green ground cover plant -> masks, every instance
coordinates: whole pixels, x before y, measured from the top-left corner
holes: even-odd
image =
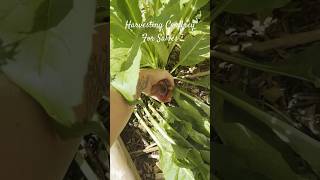
[[[205,0],[183,0],[179,1],[167,0],[162,0],[146,1],[142,0],[126,1],[118,1],[112,0],[110,12],[111,54],[111,72],[110,77],[112,86],[116,88],[127,100],[130,103],[138,104],[134,114],[140,123],[148,132],[159,148],[160,154],[159,165],[164,174],[165,179],[209,179],[210,175],[210,105],[194,95],[188,88],[183,88],[185,84],[195,87],[200,87],[208,91],[210,90],[210,80],[209,73],[204,73],[193,80],[184,77],[179,71],[197,66],[204,63],[209,63],[210,45],[210,26],[209,28],[210,6],[209,1]],[[175,78],[177,82],[180,82],[175,89],[174,94],[174,101],[168,104],[160,103],[147,97],[142,97],[142,101],[138,102],[134,99],[139,73],[140,68],[156,68],[169,70]],[[172,22],[183,22],[194,23],[194,29],[190,28],[135,28],[129,29],[125,27],[127,21],[135,24],[139,24],[151,22],[165,25],[168,20]],[[149,39],[144,37],[155,37]],[[178,56],[172,56],[178,53]]]

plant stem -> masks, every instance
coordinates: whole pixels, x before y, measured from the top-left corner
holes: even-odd
[[[146,130],[152,138],[161,149],[162,147],[162,146],[159,140],[149,127],[147,125],[144,121],[135,110],[134,113],[139,122]]]
[[[180,63],[177,63],[174,67],[170,72],[171,73],[173,73],[176,69],[176,67],[177,69],[179,65],[180,67]]]
[[[149,118],[149,119],[153,125],[162,135],[170,144],[176,144],[174,140],[168,136],[166,132],[159,126],[158,122],[156,122],[156,121],[152,116],[148,110],[147,111],[146,107],[143,107],[143,109],[146,114]]]
[[[202,86],[197,83],[193,81],[188,80],[177,77],[173,78],[176,79],[177,79],[177,80],[185,82],[196,86]]]
[[[280,72],[277,67],[271,65],[259,63],[257,63],[251,60],[238,57],[233,56],[225,53],[213,50],[211,52],[211,56],[217,58],[230,62],[236,64],[242,65],[247,67],[256,69],[273,73],[280,74],[288,75],[288,74]]]
[[[191,79],[204,76],[210,75],[210,70],[206,71],[200,72],[196,74],[189,75],[178,77],[179,78],[190,78]]]
[[[299,45],[305,44],[320,40],[320,29],[316,30],[293,34],[286,35],[282,37],[269,40],[261,42],[246,42],[242,43],[239,45],[224,45],[218,46],[218,49],[221,50],[233,53],[235,48],[244,51],[258,52],[262,52],[274,49],[283,48],[288,48],[293,47]],[[247,47],[243,49],[240,48],[243,47]],[[246,45],[251,45],[249,46]]]

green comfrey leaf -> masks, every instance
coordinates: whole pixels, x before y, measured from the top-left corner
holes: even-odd
[[[37,10],[34,19],[33,26],[30,33],[47,30],[58,25],[68,14],[73,7],[73,0],[44,0],[40,5]]]
[[[141,51],[139,47],[134,57],[132,64],[127,70],[116,73],[114,78],[111,82],[111,84],[114,88],[118,90],[127,101],[131,102],[135,101],[136,87],[138,81],[141,57]],[[111,63],[119,63],[115,61],[117,59],[111,59]]]
[[[178,21],[179,21],[182,16],[182,11],[181,11],[179,3],[173,0],[171,0],[166,4],[164,4],[164,7],[159,16],[156,16],[154,20],[156,22],[163,23],[165,26],[165,23],[169,20],[173,21],[171,22]]]
[[[222,52],[217,51],[213,51],[212,54],[215,57],[230,62],[252,68],[264,71],[282,75],[299,79],[311,82],[317,87],[320,87],[320,61],[317,61],[314,59],[320,57],[320,46],[319,44],[313,45],[306,48],[304,50],[297,53],[294,53],[289,56],[285,63],[265,63],[257,62],[249,58],[233,56]],[[303,59],[303,61],[300,60]]]
[[[208,75],[206,76],[200,77],[200,78],[196,80],[196,84],[197,82],[200,86],[210,89],[210,75]]]
[[[210,117],[210,106],[208,105],[198,98],[191,95],[187,92],[184,90],[177,88],[175,88],[175,92],[176,91],[181,94],[184,95],[182,96],[186,98],[190,101],[187,101],[190,103],[201,112],[203,111],[206,117]]]
[[[237,174],[240,167],[235,165],[241,163],[243,168],[250,169],[250,171],[264,175],[266,175],[272,179],[297,179],[302,178],[294,172],[287,163],[282,157],[280,153],[270,145],[268,144],[253,132],[242,125],[238,123],[229,122],[235,119],[241,118],[245,120],[252,117],[248,116],[244,116],[241,114],[235,114],[234,112],[230,112],[229,109],[225,109],[225,99],[216,92],[214,93],[215,97],[215,124],[214,126],[215,130],[221,139],[224,145],[232,147],[237,154],[237,158],[238,157],[242,158],[238,162],[235,157],[229,155],[225,157],[218,154],[218,152],[213,154],[213,164],[216,164],[216,168],[221,179],[227,178],[233,174],[227,173],[231,171],[235,173]],[[230,166],[230,171],[226,171],[228,166],[225,159],[229,157],[235,160],[234,165]],[[215,146],[214,144],[212,151],[216,152]],[[240,171],[242,173],[246,171]],[[234,169],[236,171],[232,171]]]
[[[203,34],[202,35],[206,34],[209,35],[210,33],[210,27],[209,23],[205,22],[199,22],[201,23],[197,23],[195,27],[195,30],[193,31],[189,31],[189,33],[193,36],[199,35]]]
[[[209,151],[207,150],[200,150],[200,153],[202,158],[206,163],[210,164],[210,149]]]
[[[161,0],[154,0],[153,3],[153,8],[154,14],[155,16],[159,15],[160,11],[161,6],[162,8],[162,4]]]
[[[187,148],[179,146],[173,145],[172,144],[173,152],[173,157],[175,160],[175,162],[178,162],[179,166],[185,168],[191,169],[193,173],[197,176],[199,173],[201,178],[202,179],[208,179],[206,178],[209,174],[209,170],[207,166],[204,162],[199,151],[195,149],[191,148]]]
[[[190,120],[185,119],[188,118],[192,118],[190,117],[186,117],[186,113],[185,115],[181,115],[181,114],[184,110],[178,107],[165,107],[164,105],[160,108],[164,117],[173,128],[178,132],[185,138],[189,137],[196,143],[201,147],[205,149],[210,149],[210,138],[201,133],[194,129],[193,128],[192,123],[190,123]]]
[[[121,72],[121,68],[122,64],[126,61],[128,57],[128,53],[130,49],[128,48],[111,48],[110,53],[110,68],[111,82],[114,79],[117,73]]]
[[[209,34],[199,34],[195,36],[189,35],[181,45],[179,61],[172,70],[171,72],[173,72],[177,67],[181,65],[184,66],[192,66],[198,64],[207,59],[210,57],[210,38]]]
[[[183,179],[194,179],[205,180],[209,179],[209,168],[202,159],[201,153],[191,144],[178,132],[165,121],[163,119],[156,111],[150,104],[149,107],[159,120],[162,123],[158,124],[155,120],[150,121],[150,115],[148,115],[150,122],[155,126],[151,130],[146,124],[140,121],[141,123],[147,130],[156,142],[160,150],[160,159],[159,161],[161,170],[162,170],[166,179],[172,179],[176,180]],[[159,132],[159,128],[156,128],[156,126],[160,126],[174,141],[174,143],[170,143],[167,138],[164,137],[162,133]],[[136,113],[136,117],[142,119]]]
[[[207,176],[209,172],[205,165],[204,161],[202,159],[200,152],[194,148],[191,144],[184,140],[178,132],[177,132],[171,127],[167,124],[165,122],[163,127],[170,136],[171,137],[175,140],[176,144],[177,145],[171,145],[173,149],[174,155],[173,157],[178,159],[177,160],[180,162],[185,162],[183,166],[182,167],[188,168],[192,167],[196,168],[197,167],[200,167],[196,169],[198,170],[192,169],[192,171],[196,176],[199,172],[200,173],[202,178]],[[207,178],[203,178],[201,179],[205,179]],[[180,165],[179,167],[181,167],[181,164]],[[181,153],[184,152],[186,153]]]
[[[205,122],[207,122],[207,119],[198,116],[199,114],[196,115],[196,117],[189,112],[188,109],[178,107],[180,108],[173,109],[172,108],[170,112],[176,117],[180,117],[178,118],[184,121],[188,122],[192,124],[192,128],[199,132],[200,132],[208,137],[210,136],[210,129],[208,129],[210,126],[210,124],[206,125]],[[187,106],[188,108],[190,107],[188,106]],[[194,111],[194,110],[195,109],[191,110]],[[197,120],[196,118],[197,116]],[[175,98],[176,100],[176,97]],[[187,112],[189,113],[186,113]]]
[[[143,48],[141,49],[142,53],[142,57],[140,67],[143,68],[151,68],[155,69],[156,67],[155,62],[154,64],[153,60],[148,51],[146,48]]]
[[[212,15],[211,17],[211,10],[212,12],[210,5],[210,0],[208,3],[199,10],[201,14],[200,21],[202,23],[210,23],[211,19]]]
[[[140,50],[140,46],[142,42],[142,38],[137,38],[134,42],[132,46],[129,51],[129,53],[127,59],[123,62],[121,66],[121,70],[119,71],[125,71],[130,68],[133,63],[133,62],[135,59],[139,50]],[[140,58],[141,60],[141,57]]]
[[[202,34],[200,35],[192,36],[188,36],[185,40],[181,46],[181,50],[179,60],[179,64],[183,66],[192,66],[198,64],[208,58],[209,58],[210,54],[210,49],[209,51],[210,45],[210,38],[208,34]]]
[[[182,9],[186,3],[190,2],[191,1],[193,0],[180,0],[180,8]]]
[[[194,180],[195,178],[195,177],[191,170],[186,168],[182,168],[177,165],[174,160],[172,156],[172,153],[170,152],[160,150],[160,154],[159,165],[164,174],[165,179],[176,180],[184,179],[185,180]]]
[[[204,147],[202,148],[209,150],[210,148],[210,138],[206,137],[205,135],[198,132],[192,129],[189,132],[189,137],[200,145]]]
[[[221,116],[216,119],[222,122],[226,118],[231,119],[232,114],[234,116],[234,120],[228,120],[229,124],[237,119],[237,123],[242,119],[242,123],[248,128],[246,133],[254,132],[258,127],[261,131],[256,132],[260,138],[264,139],[266,143],[270,144],[269,148],[282,152],[283,159],[285,159],[294,172],[305,177],[315,177],[319,178],[320,171],[319,170],[319,159],[312,155],[320,152],[320,143],[302,132],[289,125],[284,121],[267,113],[258,106],[256,104],[253,100],[242,93],[229,87],[226,87],[218,84],[214,84],[214,91],[218,97],[225,99],[225,101],[233,105],[234,109],[228,108],[224,109],[224,106],[218,105],[216,116]],[[219,128],[219,136],[221,132],[222,137],[228,137],[223,135],[228,130]],[[269,132],[264,128],[265,126],[270,127]],[[230,141],[234,143],[238,141],[234,138]],[[238,140],[240,144],[241,142],[244,146],[244,140]],[[243,111],[247,113],[239,113],[239,111]],[[251,126],[249,122],[256,125]],[[260,134],[262,130],[265,131],[261,134]],[[215,126],[219,126],[218,122]],[[251,145],[247,145],[243,147],[250,146]],[[251,121],[248,121],[249,117]],[[274,133],[270,133],[271,130]],[[252,148],[258,148],[257,146]],[[269,136],[266,135],[268,132]]]
[[[154,43],[155,49],[157,50],[156,52],[159,58],[159,62],[158,65],[160,68],[164,68],[166,67],[170,52],[169,52],[168,48],[164,42],[160,42],[158,43]]]
[[[91,52],[92,36],[93,27],[94,23],[95,5],[94,1],[75,1],[73,9],[68,13],[67,17],[62,20],[59,25],[50,29],[27,35],[27,38],[20,42],[17,48],[18,53],[14,57],[15,61],[10,61],[2,67],[3,72],[16,84],[28,93],[39,102],[49,115],[56,121],[65,126],[70,126],[78,121],[74,108],[83,103],[84,82],[84,78],[86,74]],[[73,67],[72,72],[70,72],[70,67]],[[76,27],[77,31],[73,31]]]
[[[130,21],[131,21],[134,23],[140,23],[142,20],[141,11],[139,7],[139,0],[112,0],[111,3],[115,9],[116,9],[119,16],[123,22]]]
[[[191,21],[191,20],[198,11],[199,9],[208,4],[209,0],[181,0],[180,3],[180,7],[183,13],[182,18],[182,20],[187,21]]]
[[[114,11],[111,11],[110,14],[110,35],[111,43],[110,41],[111,47],[112,48],[125,48],[123,47],[129,48],[133,43],[133,41],[135,38],[133,31],[129,30],[130,29],[125,29],[125,20],[124,23]]]

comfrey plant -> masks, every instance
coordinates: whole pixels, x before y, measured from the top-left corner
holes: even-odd
[[[209,91],[209,73],[204,73],[192,81],[179,76],[177,70],[181,68],[194,67],[198,64],[209,61],[209,36],[210,30],[209,23],[209,0],[159,0],[147,1],[143,0],[119,1],[111,0],[110,26],[111,40],[111,83],[126,99],[130,103],[138,103],[134,98],[140,68],[154,68],[165,69],[171,72],[174,77],[184,84],[189,84],[202,87]],[[170,106],[155,101],[146,97],[136,107],[135,116],[158,145],[160,153],[160,166],[166,179],[209,179],[210,141],[210,106],[179,85],[175,88],[174,101]],[[179,51],[179,56],[173,59],[170,55]]]

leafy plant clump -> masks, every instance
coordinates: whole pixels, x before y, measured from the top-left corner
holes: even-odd
[[[174,93],[174,101],[168,104],[160,103],[146,97],[142,98],[143,102],[138,105],[135,112],[135,116],[157,144],[160,152],[160,167],[166,179],[209,179],[210,171],[210,109],[208,104],[191,92],[191,87],[200,89],[209,93],[209,74],[201,72],[195,74],[182,72],[191,68],[197,69],[202,64],[208,64],[210,40],[209,36],[210,30],[209,24],[210,8],[209,0],[184,0],[176,1],[170,0],[164,1],[160,0],[148,1],[141,0],[127,1],[111,1],[110,11],[111,56],[111,72],[110,77],[112,86],[116,88],[129,102],[135,102],[134,96],[140,68],[166,69],[172,73],[178,83]],[[167,21],[174,22],[182,22],[195,24],[194,28],[165,27],[161,28],[126,28],[126,23],[130,22],[136,25],[149,23],[165,25]],[[156,38],[154,40],[146,38],[147,36]]]
[[[212,21],[215,37],[212,41],[214,45],[211,51],[214,61],[214,74],[212,87],[215,101],[214,126],[215,141],[213,147],[214,154],[213,161],[215,169],[215,176],[220,179],[320,179],[320,158],[319,126],[317,119],[319,112],[319,60],[319,37],[313,33],[318,32],[319,22],[314,23],[307,20],[308,14],[312,14],[318,20],[319,2],[298,0],[274,0],[270,1],[248,0],[223,0],[215,2]]]

